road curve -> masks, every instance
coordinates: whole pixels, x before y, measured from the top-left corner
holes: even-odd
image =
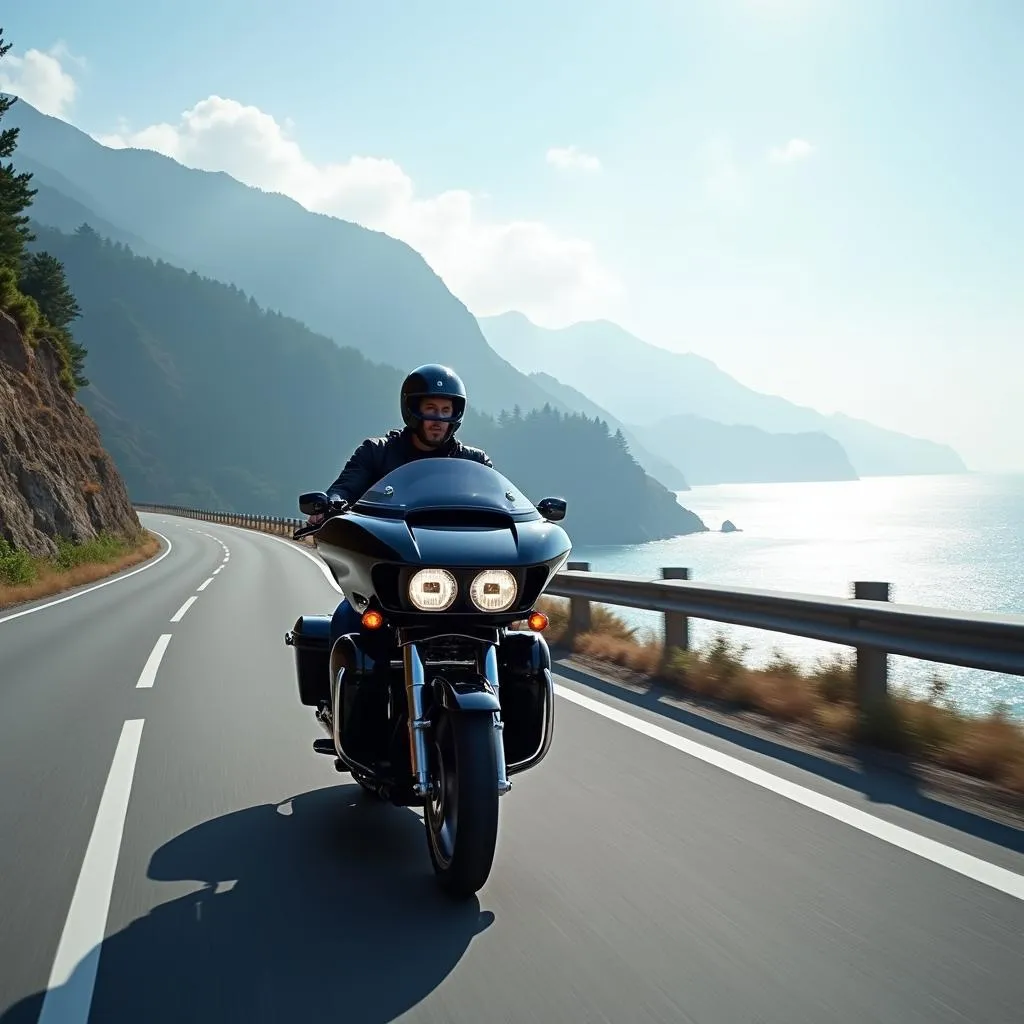
[[[503,797],[500,844],[490,882],[469,906],[453,907],[435,892],[419,812],[372,804],[310,744],[319,733],[297,697],[291,652],[281,638],[298,614],[328,610],[338,598],[316,559],[286,541],[251,531],[148,513],[142,519],[170,543],[159,561],[58,603],[43,601],[0,618],[0,1024],[169,1021],[522,1022],[921,1022],[1018,1022],[1024,991],[1024,836],[933,802],[908,788],[666,709],[608,694],[568,671],[560,677],[555,744],[547,760]]]

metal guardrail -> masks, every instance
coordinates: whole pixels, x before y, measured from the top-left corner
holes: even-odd
[[[272,516],[198,509],[179,506],[133,502],[133,507],[137,510],[175,515],[180,517],[264,530],[282,535],[286,535],[305,523],[305,519],[278,517]]]
[[[1024,615],[965,612],[889,602],[890,583],[878,581],[855,581],[850,599],[691,582],[688,569],[664,568],[661,580],[647,580],[631,575],[590,573],[588,563],[568,562],[567,571],[558,574],[545,593],[570,599],[570,635],[587,631],[591,622],[591,602],[662,612],[666,647],[689,649],[689,617],[804,637],[851,647],[856,650],[856,684],[858,703],[862,712],[888,696],[888,655],[900,655],[935,662],[1024,676]]]
[[[546,594],[570,600],[568,640],[591,627],[591,602],[660,612],[664,617],[664,647],[688,650],[690,617],[815,639],[856,649],[856,690],[860,711],[865,712],[888,696],[888,658],[890,654],[1020,676],[1024,676],[1024,615],[962,612],[889,602],[890,583],[875,581],[855,581],[850,599],[691,582],[688,568],[663,568],[662,579],[652,580],[630,575],[591,573],[589,563],[570,561],[547,589]],[[209,511],[135,503],[135,508],[286,534],[305,520]]]

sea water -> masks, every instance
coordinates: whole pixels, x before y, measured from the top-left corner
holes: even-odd
[[[679,502],[699,515],[712,532],[639,545],[575,548],[571,558],[590,562],[594,572],[622,572],[656,579],[662,566],[689,567],[692,580],[849,598],[854,580],[889,581],[891,601],[949,609],[1024,614],[1024,475],[969,475],[869,478],[853,482],[698,486],[678,494]],[[1003,702],[1014,716],[1024,719],[1024,678],[892,656],[889,675],[894,686],[924,695],[935,672],[948,682],[947,696],[966,712],[982,713]],[[831,653],[847,649],[813,640],[694,619],[690,624],[691,644],[702,645],[719,630],[748,647],[747,664],[764,664],[775,648],[806,667]],[[661,615],[622,607],[616,611],[635,626],[661,631]],[[725,519],[731,520],[742,532],[719,533]],[[564,524],[571,534],[572,507]]]

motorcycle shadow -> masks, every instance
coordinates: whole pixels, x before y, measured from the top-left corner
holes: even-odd
[[[474,899],[462,904],[451,903],[435,888],[420,817],[408,810],[373,803],[352,784],[313,790],[278,805],[258,805],[205,822],[170,840],[152,856],[147,877],[161,881],[202,881],[205,888],[157,906],[86,955],[63,987],[51,991],[49,999],[79,1008],[77,1013],[58,1013],[53,1019],[85,1019],[82,986],[99,961],[90,1019],[108,1022],[169,1022],[345,1020],[370,1024],[391,1021],[419,1003],[443,982],[474,940],[495,918]],[[37,992],[0,1017],[0,1024],[36,1024],[45,994]]]

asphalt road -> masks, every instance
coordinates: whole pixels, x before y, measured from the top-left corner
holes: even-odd
[[[315,560],[286,541],[227,527],[157,515],[142,518],[172,543],[159,560],[54,604],[46,600],[0,617],[0,1024],[187,1021],[500,1022],[900,1022],[1020,1022],[1024,998],[1024,835],[937,804],[909,788],[687,717],[637,705],[573,678],[560,677],[554,746],[547,760],[502,798],[500,844],[490,882],[470,905],[455,908],[435,892],[419,812],[371,803],[310,744],[321,733],[297,698],[291,652],[281,639],[298,614],[329,610],[338,597]]]

